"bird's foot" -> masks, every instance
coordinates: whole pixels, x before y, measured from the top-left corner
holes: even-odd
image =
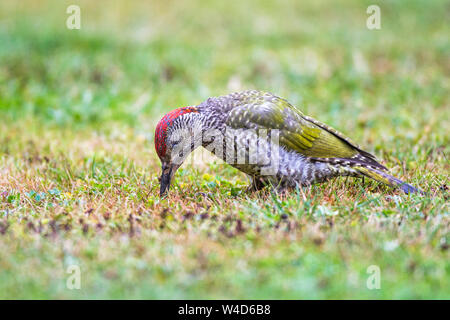
[[[289,188],[285,186],[279,185],[275,186],[272,186],[271,189],[272,192],[277,194],[278,195],[287,195],[289,190]]]
[[[251,184],[247,187],[246,192],[250,193],[259,191],[266,187],[267,185],[262,179],[254,177],[251,177]]]

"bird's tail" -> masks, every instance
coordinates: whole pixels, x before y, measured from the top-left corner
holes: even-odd
[[[373,179],[391,186],[400,188],[404,192],[407,194],[414,193],[419,193],[423,194],[423,192],[407,183],[406,183],[399,179],[380,170],[370,167],[360,166],[356,166],[352,168],[354,169],[362,175]]]
[[[345,175],[346,174],[358,177],[368,177],[393,187],[397,187],[407,194],[416,193],[425,194],[424,192],[387,173],[387,168],[375,160],[375,157],[368,153],[362,151],[361,153],[351,158],[309,158],[315,162],[322,162],[330,164],[338,170],[339,174]]]

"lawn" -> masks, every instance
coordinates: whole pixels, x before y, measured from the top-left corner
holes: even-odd
[[[4,0],[0,2],[0,299],[126,298],[172,299],[219,298],[281,299],[450,298],[449,140],[450,136],[450,33],[447,1],[284,1],[99,1],[22,1]],[[406,195],[368,180],[340,179],[279,195],[267,190],[248,194],[246,175],[219,161],[208,158],[194,165],[186,164],[178,172],[168,198],[158,198],[160,163],[153,146],[155,124],[167,112],[177,107],[200,104],[206,98],[246,89],[266,90],[285,98],[307,114],[342,131],[366,149],[376,154],[394,175],[426,191],[428,195]],[[81,30],[66,29],[67,7],[73,3],[81,7]],[[379,4],[381,11],[381,30],[369,30],[366,26],[368,5]],[[71,287],[74,266],[79,270],[80,289]]]

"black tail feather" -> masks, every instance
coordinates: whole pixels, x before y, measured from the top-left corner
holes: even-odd
[[[416,193],[424,194],[424,192],[401,180],[383,171],[368,167],[355,167],[355,169],[359,171],[362,175],[369,177],[375,180],[386,184],[391,186],[400,188],[403,192],[407,194]]]
[[[389,177],[391,177],[390,180],[394,182],[404,193],[408,194],[415,193],[419,193],[424,194],[424,192],[401,180],[392,176]]]

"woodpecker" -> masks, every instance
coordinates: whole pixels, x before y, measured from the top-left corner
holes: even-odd
[[[155,137],[155,149],[161,161],[162,171],[160,182],[160,196],[164,195],[169,189],[174,174],[190,153],[199,146],[203,146],[230,165],[247,174],[251,181],[249,189],[258,190],[268,185],[281,189],[300,187],[322,182],[338,176],[367,177],[400,189],[407,194],[419,192],[416,188],[388,174],[387,168],[378,162],[375,156],[365,151],[341,133],[325,124],[305,115],[286,100],[267,92],[251,90],[210,98],[198,105],[178,108],[165,115],[156,126]]]

